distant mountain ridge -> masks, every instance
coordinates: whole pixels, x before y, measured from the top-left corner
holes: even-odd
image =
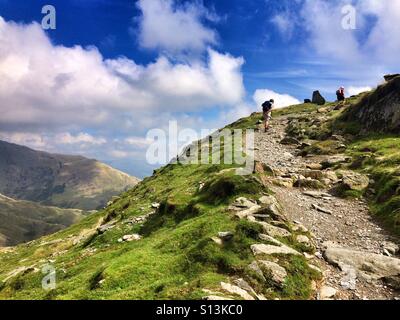
[[[30,201],[20,200],[16,200],[0,194],[0,247],[5,246],[11,246],[38,238],[42,236],[54,233],[69,226],[74,223],[78,222],[84,215],[82,210],[76,209],[63,209],[45,206]]]
[[[11,198],[38,202],[44,205],[56,206],[62,208],[72,208],[86,210],[101,209],[113,196],[118,195],[137,184],[139,180],[98,161],[80,156],[53,154],[6,142],[0,140],[0,193]]]

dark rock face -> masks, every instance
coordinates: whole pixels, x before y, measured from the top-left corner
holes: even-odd
[[[304,103],[311,103],[313,102],[309,99],[304,99]]]
[[[319,105],[324,105],[326,102],[325,98],[321,95],[319,91],[318,90],[313,92],[312,103]]]
[[[400,74],[388,74],[390,75],[385,75],[384,78],[386,82],[388,82],[394,79],[395,78],[400,76]]]
[[[378,132],[387,132],[400,133],[400,76],[397,76],[388,82],[380,86],[374,91],[364,97],[347,115],[348,120],[359,121],[366,130]]]

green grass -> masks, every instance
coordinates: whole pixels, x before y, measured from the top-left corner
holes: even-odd
[[[322,107],[315,104],[308,103],[306,104],[301,104],[285,108],[273,110],[273,116],[281,116],[294,115],[298,115],[304,113],[308,113],[315,112]]]
[[[392,135],[373,134],[354,141],[349,147],[348,153],[353,157],[353,165],[363,172],[370,174],[375,182],[373,186],[376,192],[375,194],[370,196],[371,204],[374,213],[382,219],[389,228],[393,229],[396,233],[400,234],[400,142],[400,138]]]
[[[255,175],[237,176],[233,165],[191,165],[171,164],[155,171],[153,176],[145,179],[132,189],[122,195],[104,210],[87,217],[77,224],[57,233],[17,247],[11,251],[0,251],[0,299],[198,299],[205,295],[202,288],[219,290],[221,281],[229,282],[230,277],[242,277],[252,282],[246,266],[254,260],[250,245],[263,242],[256,238],[262,228],[257,224],[237,220],[227,209],[229,203],[239,196],[255,199],[271,192],[260,183]],[[255,281],[254,285],[267,295],[284,298],[304,298],[309,289],[309,281],[299,283],[301,294],[292,290],[283,291]],[[42,274],[40,270],[48,262],[56,268],[57,286],[55,290],[46,291],[41,288]],[[159,212],[151,217],[143,224],[133,226],[125,222],[129,219],[146,214],[154,210],[150,205],[155,202],[161,204]],[[221,231],[230,231],[235,235],[231,241],[220,246],[211,240]],[[21,266],[33,266],[39,270],[29,270],[2,283],[10,272]],[[254,115],[229,127],[231,128],[256,125],[259,115]],[[143,238],[139,241],[119,243],[118,239],[125,234],[140,233]],[[115,227],[101,235],[96,230],[99,225],[107,222],[116,222]]]

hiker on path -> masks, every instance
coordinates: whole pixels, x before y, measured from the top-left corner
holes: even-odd
[[[339,88],[336,93],[337,97],[337,99],[340,103],[341,102],[345,100],[345,89],[343,86]]]
[[[272,117],[272,110],[274,106],[274,100],[272,99],[268,100],[270,101],[265,101],[262,105],[263,110],[264,126],[265,131],[266,133],[269,127],[269,123]]]

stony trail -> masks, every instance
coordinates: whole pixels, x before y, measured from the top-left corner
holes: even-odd
[[[371,215],[365,200],[348,200],[329,195],[329,190],[318,190],[320,197],[314,197],[304,194],[306,189],[287,186],[278,186],[271,184],[272,190],[276,193],[276,197],[280,203],[286,216],[292,221],[303,224],[315,237],[316,255],[312,259],[314,263],[319,265],[324,275],[324,285],[338,290],[334,299],[399,299],[400,292],[392,290],[381,280],[374,281],[355,275],[351,270],[341,269],[327,262],[322,255],[324,248],[323,243],[330,240],[341,247],[361,251],[367,255],[371,253],[383,255],[384,251],[384,243],[389,242],[399,244],[399,239],[385,231]],[[322,162],[321,156],[303,158],[296,155],[296,146],[284,145],[280,143],[285,136],[285,131],[288,121],[286,117],[280,117],[272,120],[272,126],[266,134],[263,129],[256,133],[256,160],[266,164],[281,176],[286,177],[305,170],[308,165]],[[320,212],[320,207],[326,212]],[[374,258],[371,258],[373,264]]]

